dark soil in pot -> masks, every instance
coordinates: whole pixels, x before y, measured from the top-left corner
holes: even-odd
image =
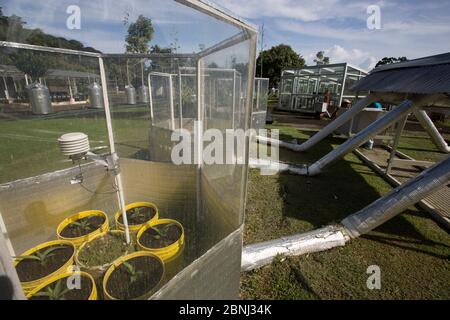
[[[78,254],[78,261],[87,267],[94,267],[112,263],[116,259],[135,250],[133,244],[127,244],[124,233],[119,232],[115,233],[109,232],[102,236],[101,236],[85,244],[81,251]]]
[[[129,225],[136,225],[143,224],[149,221],[156,215],[156,211],[153,207],[141,206],[142,207],[137,207],[130,209],[126,211],[127,215],[127,220]],[[119,222],[123,224],[123,218],[121,214],[118,219]]]
[[[31,297],[30,300],[88,300],[89,297],[92,291],[92,283],[90,279],[81,275],[80,284],[80,289],[75,288],[70,290],[67,287],[67,277],[56,281],[43,288],[36,294]],[[49,294],[50,290],[56,293],[52,295]]]
[[[75,238],[83,236],[88,234],[94,231],[102,226],[105,221],[105,217],[101,216],[89,216],[77,220],[71,223],[64,228],[60,233],[61,236],[65,238]]]
[[[150,228],[146,229],[141,236],[139,240],[142,245],[148,248],[156,249],[166,247],[176,242],[180,237],[182,233],[181,228],[177,224],[171,223],[165,224],[160,224]]]
[[[61,267],[69,260],[72,255],[74,251],[73,247],[66,245],[55,245],[43,248],[37,251],[39,254],[43,254],[50,249],[56,248],[52,251],[51,251],[43,261],[34,260],[26,258],[21,260],[19,256],[19,261],[15,268],[21,282],[28,282],[40,279],[52,273],[57,270]],[[37,256],[37,253],[32,255]]]
[[[136,299],[152,291],[160,281],[163,274],[163,266],[157,258],[149,256],[140,256],[129,260],[119,265],[111,274],[106,285],[107,292],[113,297],[121,300]],[[134,273],[130,272],[130,268],[136,272]]]

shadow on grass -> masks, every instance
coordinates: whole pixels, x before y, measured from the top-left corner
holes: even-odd
[[[336,223],[365,207],[382,196],[381,192],[376,183],[369,184],[369,180],[373,179],[379,182],[380,178],[356,158],[348,160],[339,160],[325,169],[319,176],[309,177],[286,174],[280,174],[278,180],[280,187],[280,195],[283,200],[283,216],[304,221],[316,228],[332,223]],[[280,160],[299,164],[306,163],[311,164],[329,152],[333,150],[333,145],[338,145],[342,143],[341,139],[327,138],[308,152],[299,154],[286,149],[280,149]],[[422,243],[434,245],[405,218],[400,215],[376,229],[382,233],[412,239],[416,239]],[[279,137],[286,141],[294,140],[293,136],[283,134]],[[378,237],[370,237],[375,241],[386,241]],[[352,153],[346,157],[354,157]]]

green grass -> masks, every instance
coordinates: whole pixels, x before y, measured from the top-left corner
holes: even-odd
[[[105,117],[103,111],[95,112],[87,110],[74,113],[64,113],[43,117],[36,116],[29,118],[17,118],[9,117],[0,118],[0,184],[18,179],[34,176],[74,166],[71,161],[60,154],[57,142],[58,136],[70,132],[83,132],[88,134],[91,148],[99,148],[97,153],[106,153],[109,148]],[[118,151],[121,156],[131,157],[143,147],[148,139],[149,118],[144,107],[118,108],[113,109],[113,118],[114,136]],[[134,112],[143,111],[140,117],[133,116],[127,117],[126,111]]]
[[[417,160],[430,161],[436,161],[443,160],[446,156],[446,154],[439,151],[439,150],[432,142],[428,134],[424,132],[405,131],[402,136],[400,140],[398,150],[412,157]],[[450,139],[450,134],[444,134],[443,136],[448,142]]]
[[[297,257],[280,257],[270,265],[241,275],[241,296],[245,299],[446,299],[450,298],[450,236],[424,213],[415,208],[411,208],[367,235],[352,241],[344,247]],[[388,184],[358,160],[353,154],[349,154],[316,177],[306,177],[284,174],[273,176],[260,176],[257,170],[250,170],[244,242],[248,244],[304,232],[335,222],[364,207],[392,189]],[[327,139],[306,153],[296,153],[280,149],[280,160],[295,163],[311,163],[327,153],[343,140]],[[411,143],[417,152],[425,157],[429,153],[438,158],[428,138],[402,138],[403,152]],[[374,264],[381,267],[382,290],[370,290],[366,288],[367,267]],[[312,132],[275,124],[270,128],[278,128],[282,139],[289,140],[293,138],[306,139]],[[422,141],[420,147],[413,143],[414,139]]]

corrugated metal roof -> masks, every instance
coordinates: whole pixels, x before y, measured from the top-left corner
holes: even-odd
[[[351,90],[360,91],[385,92],[410,93],[427,94],[446,93],[450,93],[450,53],[437,55],[379,67],[371,71],[369,75],[362,79],[353,86]]]

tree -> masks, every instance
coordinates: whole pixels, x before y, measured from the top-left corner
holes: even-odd
[[[302,56],[297,53],[288,45],[281,44],[277,46],[274,46],[268,50],[265,50],[261,52],[257,60],[256,67],[256,73],[258,77],[263,77],[270,78],[270,85],[275,87],[278,86],[282,70],[288,68],[296,68],[301,67],[305,65],[305,61]],[[263,71],[261,76],[261,63],[263,66]]]
[[[376,65],[375,68],[383,65],[390,64],[407,61],[408,59],[405,57],[397,57],[399,58],[391,57],[385,57],[379,61]]]
[[[130,24],[128,28],[128,34],[126,38],[126,52],[137,53],[149,53],[150,51],[148,44],[153,38],[154,30],[151,19],[147,18],[140,14],[136,21],[136,22]]]
[[[35,82],[39,78],[44,76],[50,66],[50,62],[48,56],[41,53],[24,50],[25,51],[20,51],[16,54],[15,54],[13,58],[14,64],[17,68],[25,74],[32,77]]]
[[[314,59],[314,62],[318,65],[330,64],[330,58],[326,56],[324,51],[318,51],[316,55],[316,59]]]

